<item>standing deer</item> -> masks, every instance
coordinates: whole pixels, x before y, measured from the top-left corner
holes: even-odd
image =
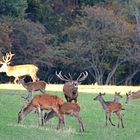
[[[52,110],[56,113],[59,118],[59,123],[57,127],[57,129],[63,128],[64,122],[64,117],[62,113],[61,115],[60,108],[63,104],[64,103],[63,99],[58,97],[59,96],[54,95],[44,94],[39,94],[41,95],[36,95],[31,101],[27,103],[27,105],[22,108],[18,114],[18,123],[22,124],[27,114],[31,113],[30,112],[35,110],[36,109],[38,113],[38,124],[40,127],[41,123],[40,123],[42,120],[42,125],[44,125],[44,112],[43,112],[45,109]]]
[[[119,103],[120,98],[123,98],[121,94],[120,96],[120,92],[115,92],[114,97],[114,102],[118,102]]]
[[[84,126],[80,116],[80,107],[78,103],[74,103],[69,102],[65,103],[60,107],[60,109],[61,113],[64,114],[74,116],[76,118],[77,118],[78,121],[80,126],[80,130],[81,132],[84,131]],[[55,113],[53,110],[51,111],[47,114],[46,112],[44,116],[45,123],[47,123],[51,118],[56,117],[57,117],[56,111]]]
[[[98,100],[101,104],[106,113],[106,127],[108,123],[108,118],[110,122],[114,127],[116,125],[112,123],[111,118],[112,113],[116,113],[116,114],[118,118],[118,128],[120,124],[120,122],[121,120],[122,128],[124,128],[123,120],[120,112],[121,110],[125,110],[123,109],[121,104],[113,101],[105,101],[102,96],[106,95],[104,94],[106,93],[103,94],[99,93],[94,99],[94,100]]]
[[[28,93],[29,93],[27,97],[25,98],[32,98],[32,92],[35,91],[42,91],[40,92],[45,93],[46,83],[45,81],[38,81],[25,83],[24,78],[26,77],[19,77],[19,83],[21,83],[24,88],[27,89]]]
[[[76,104],[77,101],[78,93],[78,86],[79,82],[81,82],[87,78],[88,74],[88,72],[86,71],[81,73],[76,80],[73,80],[71,75],[69,73],[69,79],[66,75],[62,76],[62,72],[60,71],[58,74],[56,71],[56,76],[60,79],[64,81],[65,81],[65,83],[63,87],[63,89],[64,95],[67,101],[68,102],[72,102],[72,100],[74,100]]]
[[[127,104],[130,100],[137,99],[139,99],[140,97],[140,90],[139,90],[135,92],[128,91],[130,92],[126,93],[126,99],[125,103]]]
[[[38,69],[39,71],[38,67],[32,64],[18,65],[13,66],[9,66],[11,60],[14,55],[14,53],[13,55],[10,51],[9,53],[6,53],[6,55],[2,57],[2,60],[4,60],[0,62],[2,65],[0,69],[0,72],[6,72],[7,76],[12,76],[16,79],[14,79],[14,83],[16,83],[18,79],[18,77],[23,76],[31,76],[32,80],[35,81],[40,80],[37,78],[37,74],[36,76]]]

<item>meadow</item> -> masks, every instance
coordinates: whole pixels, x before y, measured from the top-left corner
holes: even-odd
[[[79,126],[78,121],[74,118],[70,116],[65,116],[66,125],[63,131],[59,130],[55,130],[58,122],[58,118],[52,118],[46,126],[42,127],[38,127],[37,114],[33,113],[30,114],[25,118],[23,126],[17,123],[17,115],[24,103],[24,101],[21,97],[21,95],[27,96],[27,92],[21,85],[5,84],[1,84],[0,87],[0,140],[102,140],[140,140],[140,100],[135,100],[128,103],[128,105],[125,105],[125,93],[129,91],[129,90],[136,91],[140,89],[140,86],[107,86],[85,85],[79,85],[79,93],[78,102],[81,107],[81,115],[85,128],[85,132],[79,132]],[[123,114],[124,124],[125,128],[117,128],[117,122],[117,118],[114,113],[112,116],[112,121],[116,124],[115,128],[109,124],[105,128],[105,114],[99,102],[92,99],[100,92],[106,92],[105,100],[113,100],[114,92],[119,90],[123,96],[123,97],[120,101],[125,109],[122,113]],[[64,98],[62,90],[62,85],[47,85],[46,90],[49,94],[54,94],[60,97]],[[39,94],[39,92],[34,92],[33,95]]]

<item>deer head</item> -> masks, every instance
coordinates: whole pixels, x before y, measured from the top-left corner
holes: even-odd
[[[2,57],[2,61],[0,61],[1,66],[0,71],[1,72],[6,72],[7,70],[7,66],[9,65],[12,58],[15,54],[13,54],[10,52],[8,53],[6,53],[6,55]]]
[[[6,53],[6,55],[2,57],[2,60],[4,61],[0,61],[1,64],[5,64],[9,65],[12,58],[15,54],[13,54],[10,52],[8,53]]]

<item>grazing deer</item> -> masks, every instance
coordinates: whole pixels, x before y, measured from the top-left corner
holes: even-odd
[[[69,73],[69,77],[70,77],[69,79],[66,75],[62,76],[61,71],[58,73],[56,71],[56,76],[60,79],[64,81],[65,81],[65,83],[63,87],[63,89],[64,95],[67,101],[68,102],[72,102],[73,99],[76,103],[77,102],[78,92],[78,86],[79,82],[81,82],[87,78],[88,74],[88,72],[86,71],[81,73],[76,80],[73,80],[71,75]]]
[[[116,114],[118,118],[118,128],[120,124],[120,120],[121,120],[122,128],[124,128],[123,120],[120,112],[121,110],[125,110],[123,109],[121,104],[113,101],[105,101],[102,96],[106,95],[104,94],[106,93],[103,94],[99,93],[99,95],[97,95],[94,99],[94,100],[98,100],[101,104],[106,113],[106,127],[108,123],[108,118],[110,122],[114,127],[116,125],[112,123],[111,118],[112,113],[116,113]],[[109,118],[108,116],[109,114]]]
[[[45,93],[46,83],[45,81],[41,81],[31,82],[25,83],[24,78],[26,77],[19,77],[19,83],[21,83],[24,88],[27,89],[28,93],[29,93],[27,97],[25,98],[32,98],[32,92],[35,91],[42,91],[40,92]]]
[[[26,104],[27,105],[23,107],[18,114],[18,123],[22,124],[27,114],[31,113],[30,112],[35,110],[36,109],[38,113],[38,124],[40,127],[41,123],[40,123],[42,120],[42,125],[44,125],[44,116],[43,112],[45,109],[52,110],[56,113],[59,118],[59,126],[58,124],[57,129],[63,128],[64,121],[64,117],[61,113],[60,111],[60,107],[62,106],[64,102],[63,99],[58,97],[58,96],[46,94],[41,94],[36,96],[31,100],[31,101]]]
[[[60,108],[61,113],[64,114],[74,116],[76,118],[77,118],[78,121],[80,126],[80,130],[81,132],[84,131],[84,126],[80,116],[80,107],[78,103],[74,103],[69,102],[65,103],[64,103]],[[56,112],[54,112],[53,110],[51,111],[47,114],[46,112],[44,116],[45,123],[46,123],[52,118],[57,116]]]
[[[126,99],[125,103],[127,104],[130,100],[137,99],[139,99],[140,97],[140,90],[139,90],[135,92],[128,91],[130,92],[126,93]]]
[[[118,102],[119,103],[120,98],[123,98],[121,94],[120,96],[120,92],[115,92],[114,97],[114,102]]]
[[[14,82],[15,83],[17,82],[18,78],[18,77],[23,76],[31,76],[32,80],[35,81],[40,80],[36,77],[38,76],[36,74],[38,70],[38,66],[37,68],[36,66],[32,64],[18,65],[13,66],[9,66],[11,60],[14,55],[14,53],[13,55],[10,51],[9,53],[6,53],[6,55],[2,57],[3,63],[1,60],[0,64],[2,64],[1,69],[0,67],[0,72],[6,72],[7,76],[11,76],[15,77]]]

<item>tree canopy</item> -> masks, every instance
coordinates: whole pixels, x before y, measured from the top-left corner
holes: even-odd
[[[15,53],[15,55],[11,62],[11,65],[30,63],[36,64],[40,70],[38,74],[40,78],[48,82],[55,83],[60,82],[55,75],[55,71],[59,71],[61,70],[66,74],[71,73],[71,75],[78,74],[83,71],[88,71],[89,75],[85,82],[87,84],[93,83],[104,84],[118,84],[135,85],[139,84],[140,64],[140,38],[140,2],[135,0],[86,0],[57,0],[59,1],[51,0],[10,0],[12,1],[2,0],[0,3],[0,58],[8,51]],[[5,78],[1,78],[1,82],[6,82]],[[3,77],[2,73],[0,76]]]

